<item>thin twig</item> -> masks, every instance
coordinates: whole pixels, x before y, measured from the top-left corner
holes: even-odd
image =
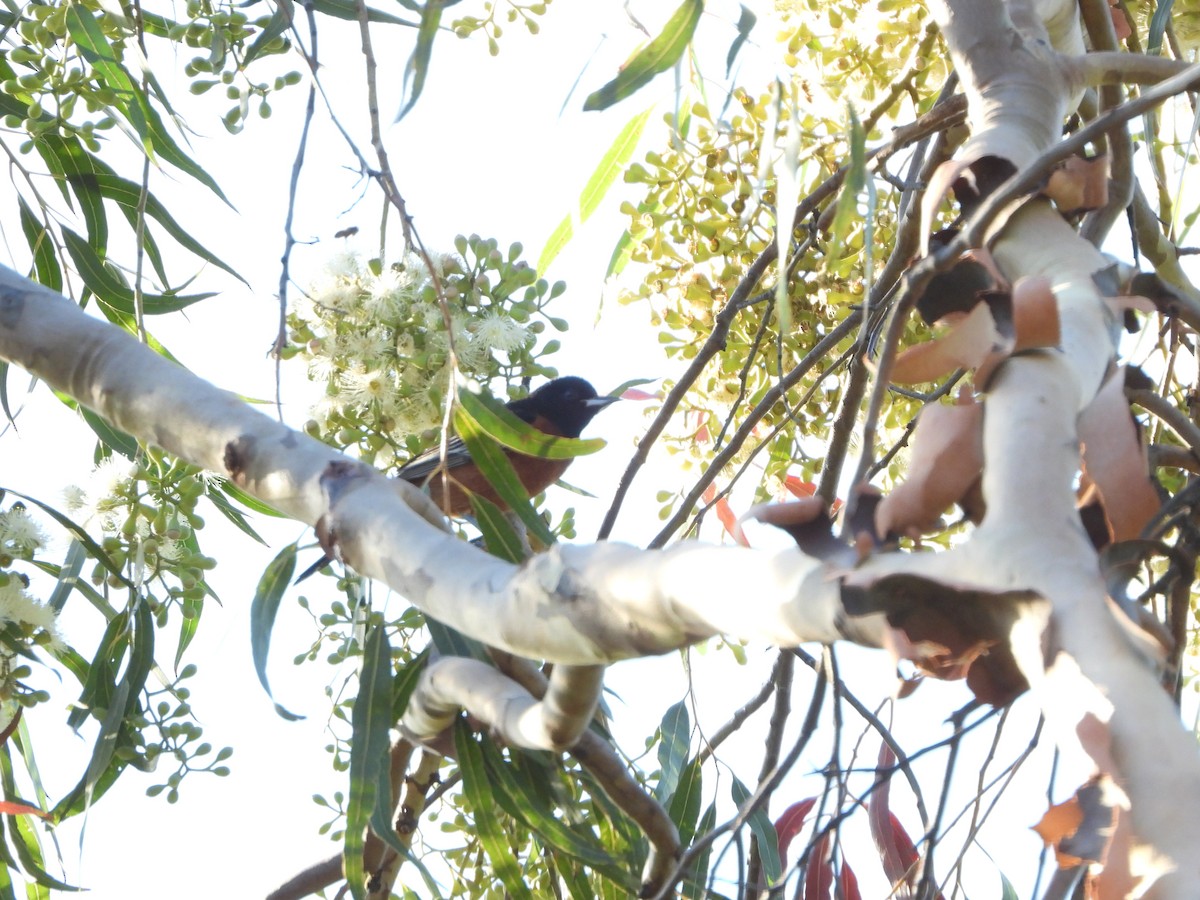
[[[760,784],[766,780],[777,764],[785,727],[791,711],[791,688],[794,672],[794,658],[785,650],[779,650],[773,676],[775,687],[775,702],[767,735],[758,780]],[[761,868],[762,862],[757,836],[752,836],[746,878],[746,882],[752,892],[756,892],[762,878]],[[764,799],[764,803],[769,802],[769,794]]]
[[[302,0],[309,28],[310,50],[301,54],[310,70],[310,84],[301,133],[292,167],[284,229],[285,242],[281,260],[281,269],[278,292],[279,313],[277,334],[271,353],[274,359],[275,379],[275,398],[278,419],[283,422],[282,393],[282,353],[287,341],[287,324],[288,288],[290,281],[290,255],[296,242],[292,229],[298,197],[299,181],[304,162],[310,126],[314,116],[317,87],[315,78],[318,65],[318,34],[312,0]]]

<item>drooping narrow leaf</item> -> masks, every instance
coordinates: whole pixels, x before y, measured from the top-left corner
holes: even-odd
[[[293,542],[282,549],[265,569],[257,585],[251,608],[251,643],[253,660],[259,680],[269,697],[273,699],[266,670],[272,629],[281,598],[290,584],[294,573],[297,544]],[[304,717],[290,712],[276,702],[275,710],[283,718],[294,721]]]
[[[113,427],[108,421],[91,410],[84,406],[77,406],[78,411],[85,422],[97,436],[104,446],[132,461],[136,458],[139,447],[136,439],[130,435]]]
[[[680,839],[684,846],[690,844],[696,833],[702,798],[702,787],[703,777],[700,757],[695,757],[683,768],[678,785],[667,806],[667,812],[679,831]]]
[[[259,34],[246,52],[242,63],[242,67],[248,66],[250,62],[265,50],[266,46],[278,37],[284,34],[291,25],[294,17],[294,5],[292,0],[275,0],[275,10],[267,24]]]
[[[0,410],[2,410],[8,422],[12,423],[14,420],[12,411],[10,407],[7,388],[8,376],[10,371],[10,367],[8,363],[4,361],[0,361]]]
[[[681,699],[666,710],[659,727],[661,737],[657,752],[660,771],[659,780],[654,792],[655,798],[663,803],[675,792],[681,773],[688,759],[691,727],[689,713],[685,702]]]
[[[239,503],[251,510],[260,514],[278,518],[286,517],[276,509],[243,490],[231,481],[223,478],[213,479],[221,490]]]
[[[181,623],[173,665],[177,671],[184,655],[198,631],[199,621],[203,610],[204,600],[190,597],[183,599]]]
[[[73,137],[63,137],[50,132],[35,142],[35,146],[67,201],[73,193],[77,200],[89,239],[93,246],[101,250],[107,247],[108,228],[106,213],[95,180],[97,172],[97,161],[86,149],[80,139]]]
[[[746,821],[758,843],[760,859],[768,885],[773,885],[779,880],[782,870],[779,856],[778,837],[776,830],[768,815],[765,806],[760,806]],[[731,796],[736,807],[740,810],[751,797],[751,791],[734,775],[731,787]]]
[[[829,254],[831,259],[838,256],[846,238],[849,234],[857,211],[858,196],[865,186],[867,177],[866,166],[865,133],[852,105],[848,110],[850,123],[848,136],[849,140],[850,156],[847,170],[837,202],[834,216],[830,229],[832,239]]]
[[[115,276],[106,266],[91,244],[69,229],[63,228],[62,233],[65,246],[84,283],[100,300],[102,308],[109,308],[127,316],[135,315],[134,291]],[[155,315],[178,311],[207,298],[214,296],[214,292],[189,295],[152,294],[143,293],[142,304],[144,312],[148,315]]]
[[[739,20],[736,27],[737,35],[728,52],[726,61],[727,67],[726,77],[730,76],[735,58],[748,38],[757,21],[757,17],[746,5],[742,4]]]
[[[224,270],[245,284],[248,283],[235,270],[212,253],[183,229],[153,193],[147,193],[145,205],[145,214],[156,221],[175,241],[198,257]],[[109,172],[101,172],[95,176],[95,183],[102,196],[115,202],[128,212],[136,212],[140,199],[140,185]]]
[[[555,542],[546,522],[533,507],[525,490],[503,450],[463,407],[455,408],[454,422],[456,432],[466,445],[473,462],[501,498],[535,536],[547,547]]]
[[[551,806],[538,802],[539,794],[531,780],[529,771],[509,764],[503,757],[494,742],[485,738],[481,743],[482,753],[494,799],[505,812],[537,833],[547,845],[595,868],[602,868],[614,864],[612,856],[595,841],[571,830],[558,816]]]
[[[672,68],[681,58],[691,39],[702,14],[704,5],[703,0],[685,0],[669,20],[661,33],[631,58],[614,79],[588,97],[584,105],[584,110],[602,110],[629,96],[650,82],[655,76]]]
[[[439,886],[428,869],[399,838],[395,830],[390,787],[386,793],[376,790],[376,797],[369,823],[370,830],[385,843],[406,859],[406,865],[413,865],[420,874],[431,897],[435,900],[441,900],[442,896]],[[392,688],[390,722],[398,722],[430,656],[430,651],[427,647],[419,655],[399,669],[393,679]]]
[[[714,895],[709,891],[709,865],[713,847],[709,843],[702,852],[693,858],[685,877],[683,887],[683,896],[692,900],[707,900]],[[716,809],[715,802],[711,802],[696,825],[695,834],[705,834],[716,826]]]
[[[392,686],[392,710],[391,717],[393,722],[398,722],[405,711],[409,700],[430,657],[430,648],[426,647],[413,659],[399,668],[394,678]]]
[[[142,139],[145,149],[187,174],[206,186],[225,202],[229,202],[209,173],[197,164],[180,149],[166,129],[158,112],[151,106],[149,98],[116,58],[111,45],[105,36],[97,18],[80,5],[73,5],[68,8],[66,23],[68,31],[82,53],[102,80],[117,96],[116,108],[130,123]]]
[[[206,489],[205,495],[224,516],[244,533],[266,547],[268,543],[261,537],[249,523],[241,511],[235,508],[217,485],[209,484]]]
[[[440,654],[473,658],[485,662],[488,658],[487,649],[479,642],[469,638],[456,630],[448,627],[434,619],[426,619],[426,627],[429,632],[433,645]]]
[[[61,612],[78,579],[83,563],[87,558],[87,554],[82,544],[76,540],[71,539],[65,559],[58,573],[55,587],[47,600],[47,605],[57,613]]]
[[[313,0],[313,7],[316,12],[336,18],[349,21],[358,21],[358,4],[353,0]],[[372,22],[400,25],[410,27],[418,27],[417,23],[411,22],[380,10],[368,7],[367,12],[368,20]]]
[[[27,893],[27,897],[50,897],[47,888],[63,892],[74,892],[81,889],[54,878],[45,869],[38,828],[34,827],[28,817],[35,816],[45,819],[51,818],[49,813],[29,804],[12,799],[0,801],[0,812],[6,815],[18,859],[24,872],[33,877],[36,887],[42,889]],[[9,746],[0,746],[0,783],[2,783],[4,796],[9,798],[18,796],[16,783]]]
[[[491,863],[495,875],[512,897],[532,899],[532,895],[525,883],[521,868],[508,845],[501,822],[495,812],[494,791],[489,782],[480,744],[464,725],[455,726],[454,732],[459,768],[463,778],[463,793],[472,812],[476,834]]]
[[[546,434],[523,421],[495,398],[469,390],[460,390],[459,397],[461,408],[480,430],[494,441],[512,450],[528,455],[549,459],[569,459],[598,452],[607,444],[601,439],[574,439]]]
[[[351,749],[349,763],[349,792],[346,814],[346,827],[343,851],[343,871],[355,900],[362,900],[366,892],[363,852],[366,827],[375,809],[377,796],[391,797],[389,770],[389,730],[392,725],[393,693],[390,646],[384,623],[367,626],[357,695],[351,715]]]
[[[1147,54],[1152,55],[1158,55],[1161,51],[1167,24],[1170,22],[1174,0],[1157,0],[1157,4],[1151,17],[1147,34]]]
[[[551,263],[574,234],[575,226],[584,222],[594,213],[612,185],[628,163],[637,145],[652,110],[649,108],[631,119],[623,128],[607,151],[590,177],[580,197],[577,210],[565,216],[547,241],[537,263],[537,271],[544,274]]]
[[[524,556],[524,549],[519,535],[515,533],[511,522],[499,508],[484,497],[472,494],[470,498],[474,519],[482,534],[485,546],[489,553],[507,561],[515,563],[521,562]]]
[[[69,34],[96,73],[110,89],[118,94],[124,104],[128,104],[138,89],[116,58],[112,47],[95,16],[91,15],[85,6],[72,5],[67,8],[66,22]]]
[[[54,251],[54,244],[51,234],[33,212],[23,197],[18,196],[21,224],[28,245],[32,253],[34,272],[37,282],[61,294],[63,286],[62,271]]]
[[[100,724],[100,730],[82,783],[84,790],[84,806],[89,806],[96,787],[107,770],[114,755],[120,730],[122,726],[132,692],[133,673],[128,670],[116,685],[115,690],[109,701],[109,705]]]
[[[431,57],[433,41],[437,34],[443,9],[452,4],[439,0],[427,0],[421,12],[416,44],[405,68],[402,94],[407,98],[397,115],[395,121],[402,119],[412,108],[422,93]]]

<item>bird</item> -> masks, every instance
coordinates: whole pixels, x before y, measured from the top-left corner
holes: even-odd
[[[396,477],[427,488],[434,503],[451,517],[462,517],[471,511],[470,496],[479,495],[505,511],[508,507],[472,460],[465,444],[459,436],[452,436],[447,443],[444,454],[439,446],[412,459],[396,472]],[[577,439],[596,414],[618,400],[618,396],[600,396],[588,380],[575,376],[562,376],[547,382],[525,397],[507,403],[506,408],[520,419],[546,435]],[[528,494],[533,497],[558,480],[571,463],[571,459],[548,459],[519,453],[506,448],[505,453]],[[330,563],[333,557],[326,554],[295,580],[298,584]]]

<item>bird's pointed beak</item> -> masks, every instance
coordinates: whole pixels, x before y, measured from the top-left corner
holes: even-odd
[[[591,398],[583,401],[583,405],[590,410],[598,411],[622,399],[617,396],[605,396],[601,397]]]

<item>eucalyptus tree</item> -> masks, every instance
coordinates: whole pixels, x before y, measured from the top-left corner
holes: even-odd
[[[440,252],[423,244],[387,149],[431,79],[448,30],[502,52],[509,22],[539,31],[546,5],[488,4],[448,21],[443,3],[402,1],[399,12],[338,0],[265,7],[189,3],[184,11],[55,3],[5,10],[0,93],[23,247],[0,281],[0,399],[8,416],[16,366],[44,382],[95,431],[97,471],[66,500],[8,494],[0,514],[6,738],[0,744],[9,879],[65,888],[46,858],[43,827],[83,812],[131,768],[177,767],[149,791],[177,798],[185,773],[223,770],[228,753],[204,745],[188,701],[186,653],[212,595],[202,510],[214,508],[254,539],[253,515],[285,515],[312,526],[344,596],[317,619],[337,661],[357,663],[356,696],[336,708],[335,764],[348,770],[342,852],[298,874],[273,896],[299,896],[345,881],[353,895],[768,896],[952,895],[988,877],[1003,891],[1066,897],[1081,878],[1100,896],[1189,897],[1199,879],[1200,756],[1177,708],[1191,669],[1197,453],[1195,336],[1200,298],[1186,271],[1196,72],[1164,2],[1132,8],[1096,0],[781,3],[771,12],[684,0],[582,105],[607,110],[674,70],[677,88],[656,132],[649,112],[633,114],[534,266],[517,246],[472,234]],[[204,301],[236,272],[150,186],[160,167],[226,200],[203,158],[192,159],[158,59],[173,47],[194,95],[227,94],[220,121],[233,133],[271,115],[276,92],[308,89],[284,231],[275,355],[282,366],[305,363],[321,397],[303,422],[266,415],[182,368],[151,332],[152,319]],[[593,544],[579,539],[571,513],[548,517],[525,495],[503,451],[564,458],[597,450],[596,440],[543,440],[476,385],[513,395],[554,369],[564,287],[539,277],[620,176],[633,189],[607,270],[678,373],[663,385]],[[291,217],[318,99],[383,212],[375,256],[335,259],[322,282],[295,288]],[[601,705],[604,677],[627,660],[700,646],[738,702],[716,726],[687,698],[661,697],[662,723],[635,751],[614,741],[622,710]],[[1046,727],[1058,754],[1087,762],[1059,803],[1022,799],[1055,861],[1042,872],[1034,853],[980,854],[989,820]],[[45,795],[20,710],[50,700],[30,661],[63,671],[75,700],[67,721],[96,742],[76,787],[61,798]],[[891,655],[906,674],[873,687],[908,697],[923,677],[966,683],[971,702],[943,710],[949,726],[914,743],[896,738],[914,700],[873,710],[843,678],[844,643]],[[475,498],[472,521],[451,526],[419,487],[385,477],[414,455],[445,444],[453,429],[508,507]],[[336,18],[358,23],[367,127],[357,144],[324,91],[318,36]],[[638,473],[658,451],[683,461],[687,488],[656,494],[664,525],[645,547],[616,543],[628,497],[659,490]],[[276,610],[291,599],[300,544],[285,546],[260,576],[250,632],[261,678]],[[411,46],[399,127],[385,133],[375,75],[382,32]],[[91,613],[104,621],[96,647],[68,645],[60,620]],[[766,683],[745,684],[741,662],[764,647],[779,648]],[[758,550],[749,521],[780,527],[796,546]],[[172,267],[186,254],[209,266],[198,293]],[[45,527],[71,535],[65,560],[45,559]],[[399,614],[371,586],[384,584],[413,605]],[[454,849],[425,850],[436,818]],[[806,709],[791,693],[801,677],[812,692]],[[922,687],[927,705],[955,696]],[[976,749],[981,773],[961,771]]]

